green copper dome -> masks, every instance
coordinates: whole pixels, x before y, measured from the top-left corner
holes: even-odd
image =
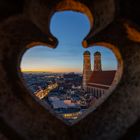
[[[82,54],[85,55],[90,55],[90,52],[88,51],[86,51]]]
[[[102,54],[98,51],[93,54],[95,55],[100,55]]]

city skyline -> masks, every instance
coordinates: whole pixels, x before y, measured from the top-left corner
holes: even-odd
[[[89,50],[91,53],[92,67],[93,69],[93,53],[96,51],[100,51],[102,55],[103,65],[103,70],[116,70],[117,68],[117,61],[112,51],[106,48],[99,46],[97,46],[91,47],[87,49],[83,48],[81,43],[83,39],[87,34],[89,32],[90,26],[88,19],[86,16],[80,13],[72,12],[68,11],[70,12],[59,12],[55,14],[52,18],[50,26],[52,34],[58,38],[59,42],[58,46],[54,49],[46,47],[40,46],[34,47],[31,49],[27,50],[23,56],[21,63],[21,71],[26,72],[30,71],[35,72],[78,72],[82,73],[83,61],[83,55],[84,51]]]

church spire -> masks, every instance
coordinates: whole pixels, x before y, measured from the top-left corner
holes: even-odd
[[[97,52],[94,53],[94,71],[102,71],[101,57],[101,53],[97,51]]]
[[[91,75],[92,70],[91,72],[91,66],[90,53],[89,51],[85,51],[83,55],[84,57],[83,71],[83,87],[84,89],[87,85],[89,79]]]

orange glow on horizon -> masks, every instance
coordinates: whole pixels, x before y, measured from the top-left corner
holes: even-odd
[[[77,73],[81,72],[80,69],[76,68],[78,69],[74,68],[76,69],[72,68],[67,68],[59,69],[61,68],[55,69],[38,69],[40,68],[36,69],[22,69],[21,67],[21,72],[48,72],[61,73],[66,73],[64,72],[68,73],[73,72],[79,72]]]

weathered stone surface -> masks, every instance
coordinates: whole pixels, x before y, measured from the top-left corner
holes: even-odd
[[[1,132],[0,134],[0,140],[8,140]]]
[[[19,69],[19,65],[22,54],[26,49],[35,45],[42,44],[51,47],[56,47],[57,43],[57,39],[50,34],[48,29],[49,21],[49,15],[51,15],[50,11],[54,11],[59,1],[45,0],[37,0],[35,1],[31,0],[26,2],[24,13],[20,10],[20,15],[16,16],[17,12],[8,15],[10,16],[3,16],[0,25],[0,75],[0,125],[0,130],[2,130],[3,135],[11,139],[16,139],[14,138],[22,139],[43,140],[52,139],[71,140],[69,139],[78,140],[76,139],[87,140],[93,139],[96,140],[117,140],[126,132],[128,128],[138,120],[140,115],[140,59],[140,31],[139,27],[129,20],[118,18],[115,13],[118,12],[121,17],[121,10],[117,12],[120,3],[109,0],[95,0],[94,2],[90,0],[85,1],[83,0],[78,1],[80,2],[90,9],[93,15],[94,23],[96,22],[95,29],[91,28],[90,34],[85,41],[85,47],[95,44],[101,44],[115,51],[115,47],[120,52],[122,57],[118,58],[119,61],[123,62],[123,75],[119,84],[113,93],[100,107],[78,123],[73,126],[68,126],[56,118],[40,104],[38,100],[33,98],[28,92],[21,80]],[[110,5],[111,9],[107,9],[109,15],[104,14],[104,8],[108,8]],[[123,0],[123,7],[125,10],[125,2],[129,1]],[[100,31],[95,35],[95,30]],[[35,16],[31,13],[35,11]],[[1,135],[0,138],[5,139]],[[5,17],[11,17],[8,19]],[[137,23],[136,19],[134,23]]]

